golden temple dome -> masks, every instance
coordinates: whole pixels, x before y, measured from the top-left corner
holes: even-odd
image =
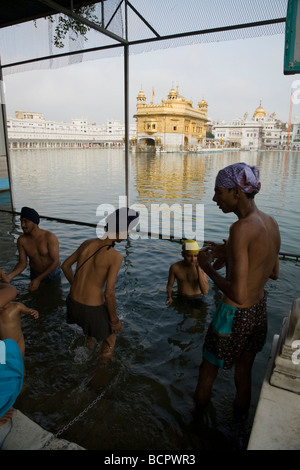
[[[253,116],[254,118],[259,117],[266,117],[266,112],[264,108],[263,108],[261,104],[261,100],[260,99],[260,104],[256,109]]]
[[[198,109],[205,113],[207,113],[208,107],[208,103],[203,97],[202,99],[199,103],[198,101]]]
[[[207,107],[208,105],[207,101],[203,98],[198,104],[199,107]]]
[[[141,89],[138,94],[137,99],[139,101],[146,101],[146,97],[145,94],[142,89]]]
[[[176,98],[178,94],[174,88],[172,87],[169,93],[168,98],[169,99],[176,99]]]

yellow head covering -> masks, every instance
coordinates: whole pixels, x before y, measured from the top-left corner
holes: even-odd
[[[197,242],[194,240],[185,240],[182,245],[182,251],[188,254],[198,254],[199,250],[199,246]]]

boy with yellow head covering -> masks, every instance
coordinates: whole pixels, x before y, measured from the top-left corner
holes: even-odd
[[[194,240],[185,240],[182,244],[182,252],[186,254],[195,254],[197,255],[199,251],[199,247],[198,243]]]
[[[173,301],[172,296],[173,287],[175,280],[177,281],[178,293],[190,300],[201,298],[209,292],[209,286],[207,277],[203,270],[198,266],[197,257],[199,250],[199,244],[194,240],[185,240],[182,245],[182,252],[183,260],[174,263],[170,266],[167,287],[167,299],[166,304],[171,305]]]

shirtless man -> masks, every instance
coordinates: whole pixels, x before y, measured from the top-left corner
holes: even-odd
[[[9,339],[13,339],[18,345],[22,355],[23,359],[25,355],[25,343],[24,338],[21,327],[21,314],[25,314],[36,319],[40,316],[36,310],[30,309],[20,302],[15,302],[11,301],[7,303],[7,304],[0,308],[0,340]],[[0,295],[1,297],[1,290]]]
[[[234,408],[237,413],[242,413],[248,410],[251,398],[251,372],[256,353],[262,349],[266,338],[267,328],[266,302],[264,288],[269,278],[277,280],[279,273],[279,263],[280,235],[278,226],[275,220],[258,209],[254,201],[254,195],[260,191],[259,170],[242,163],[238,163],[226,167],[218,173],[215,184],[215,193],[213,199],[224,213],[234,212],[239,219],[230,228],[228,241],[221,245],[212,244],[199,251],[198,262],[201,267],[223,293],[223,297],[217,308],[213,321],[208,330],[203,347],[203,361],[200,367],[195,397],[196,406],[200,411],[209,400],[214,381],[220,368],[228,369],[235,365],[235,377],[236,395],[234,401]],[[226,277],[221,276],[215,269],[226,264]]]
[[[0,340],[11,339],[17,342],[23,358],[25,353],[25,344],[21,326],[20,314],[25,314],[37,319],[39,315],[37,311],[26,307],[26,306],[19,302],[13,302],[17,294],[17,289],[11,285],[0,282]],[[2,270],[0,270],[1,275]]]
[[[38,312],[34,310],[29,309],[24,305],[17,302],[13,302],[17,294],[17,289],[6,283],[0,282],[0,340],[6,344],[6,363],[3,365],[0,364],[0,427],[12,419],[13,411],[12,406],[21,391],[23,383],[23,378],[25,374],[24,358],[25,352],[25,343],[21,327],[20,313],[24,313],[38,319]],[[8,282],[7,276],[0,268],[0,281]],[[10,394],[9,398],[6,392],[6,380],[9,376]]]
[[[198,243],[194,240],[185,240],[182,245],[182,252],[183,260],[174,263],[170,266],[167,287],[167,299],[166,304],[171,305],[173,301],[172,296],[173,285],[176,279],[179,293],[188,299],[198,299],[207,294],[209,290],[209,286],[207,277],[203,270],[199,267],[197,259],[199,248]]]
[[[107,231],[102,238],[96,238],[83,242],[75,252],[63,262],[62,269],[71,286],[67,301],[67,323],[77,323],[88,337],[87,345],[90,349],[96,340],[102,341],[102,359],[111,357],[116,341],[116,334],[122,331],[122,325],[118,317],[116,308],[115,285],[123,257],[119,252],[114,249],[114,244],[122,241],[128,237],[128,228],[138,223],[138,213],[130,209],[124,208],[117,210],[106,219],[108,223]],[[75,274],[73,274],[72,265],[77,262]],[[126,227],[125,231],[121,231],[119,226],[124,227],[124,217]],[[116,224],[110,224],[113,219]],[[115,226],[113,230],[110,225]]]
[[[53,280],[58,279],[60,275],[59,244],[57,237],[52,232],[44,230],[39,227],[39,214],[33,209],[24,206],[21,211],[21,217],[20,217],[23,234],[18,239],[17,245],[19,254],[19,261],[12,271],[7,275],[10,280],[22,272],[23,272],[27,265],[27,256],[29,259],[31,281],[29,285],[29,290],[34,291],[38,289],[42,280],[48,279]]]

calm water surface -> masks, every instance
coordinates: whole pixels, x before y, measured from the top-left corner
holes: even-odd
[[[59,436],[79,444],[88,449],[107,450],[169,450],[242,449],[246,448],[273,336],[278,333],[294,299],[299,297],[299,262],[294,259],[280,261],[280,278],[267,284],[269,319],[269,332],[264,350],[257,356],[253,372],[253,394],[251,410],[248,420],[239,426],[233,421],[231,405],[234,397],[233,371],[221,371],[216,382],[210,406],[203,427],[192,427],[193,396],[201,360],[203,339],[221,293],[213,284],[203,304],[197,308],[182,304],[176,297],[172,307],[165,307],[167,275],[170,264],[180,259],[180,246],[178,242],[150,238],[124,241],[117,247],[125,257],[117,282],[117,299],[119,315],[124,323],[122,332],[118,337],[115,353],[109,365],[98,367],[99,346],[92,352],[87,351],[81,330],[65,323],[65,299],[70,287],[64,277],[58,285],[45,285],[36,293],[27,292],[28,270],[13,281],[19,292],[18,299],[41,313],[38,321],[24,317],[22,322],[26,345],[27,390],[17,401],[18,408],[49,431],[55,433],[67,426]],[[230,214],[223,214],[212,201],[215,176],[220,168],[239,161],[257,165],[261,171],[262,190],[256,198],[258,206],[276,218],[280,227],[283,252],[299,254],[300,201],[300,154],[279,152],[228,152],[216,154],[193,154],[131,155],[130,201],[150,207],[151,203],[204,204],[205,224],[204,239],[219,241],[227,237],[230,225],[236,218]],[[97,206],[106,203],[118,207],[119,196],[125,193],[124,176],[125,172],[124,151],[87,150],[68,151],[16,151],[12,153],[13,195],[16,212],[24,205],[34,207],[41,215],[95,224],[99,222],[96,212]],[[59,238],[62,261],[75,250],[82,241],[95,236],[95,228],[42,219],[41,227],[55,232]],[[7,272],[16,262],[16,241],[21,232],[19,218],[0,212],[2,230],[1,241],[1,267]]]

